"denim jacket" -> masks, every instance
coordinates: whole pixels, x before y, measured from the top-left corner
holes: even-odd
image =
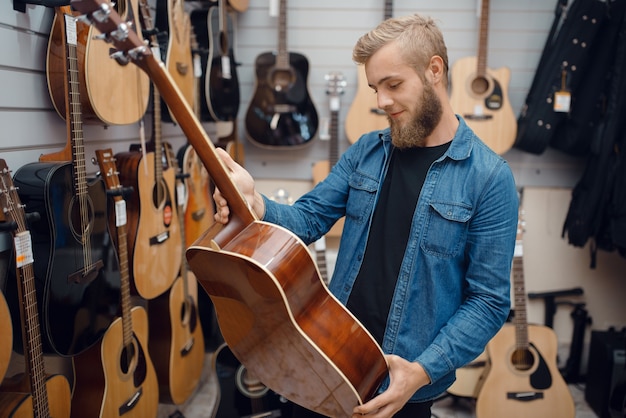
[[[518,198],[513,175],[506,161],[492,151],[475,135],[460,116],[460,124],[449,148],[429,169],[414,213],[407,247],[400,271],[387,322],[382,348],[385,353],[392,353],[421,364],[432,382],[418,390],[410,400],[416,402],[434,399],[446,390],[455,380],[455,370],[469,362],[482,352],[486,344],[506,320],[510,309],[510,272],[516,237],[518,213]],[[341,216],[346,216],[335,269],[329,289],[343,304],[347,301],[364,256],[372,217],[391,154],[390,130],[365,134],[343,154],[326,179],[291,205],[280,205],[264,197],[266,209],[263,219],[287,227],[308,244],[322,237]],[[381,386],[380,391],[386,390],[388,379]]]

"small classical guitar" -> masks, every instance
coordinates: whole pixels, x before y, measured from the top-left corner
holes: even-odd
[[[167,292],[178,276],[182,257],[179,250],[181,243],[181,234],[174,194],[175,190],[175,170],[165,162],[162,138],[161,101],[158,89],[153,88],[152,121],[153,130],[151,141],[145,144],[133,144],[127,152],[118,153],[115,157],[121,183],[126,187],[132,187],[133,193],[127,198],[128,234],[128,244],[131,267],[131,283],[133,292],[148,300],[152,299]],[[140,6],[144,28],[149,34],[154,29],[147,4],[142,0]],[[159,49],[156,33],[148,37],[153,52]]]
[[[196,277],[189,271],[186,260],[182,260],[179,275],[167,292],[147,302],[150,319],[149,338],[150,353],[156,368],[159,384],[159,393],[161,402],[180,404],[186,401],[196,389],[202,374],[205,355],[204,338],[198,311],[198,291]],[[180,226],[182,242],[178,250],[182,257],[186,248],[184,221],[185,189],[182,173],[177,178],[177,190],[178,222]],[[165,144],[167,157],[172,167],[178,172],[178,166],[171,151],[169,144]]]
[[[109,46],[93,38],[99,34],[98,29],[78,21],[77,26],[77,54],[76,69],[78,73],[83,123],[90,124],[122,125],[135,123],[144,116],[148,106],[150,87],[148,76],[133,66],[121,61],[109,59]],[[49,38],[46,60],[46,70],[48,89],[54,106],[58,114],[65,120],[66,96],[65,78],[66,80],[65,63],[67,58],[65,44],[64,23],[61,16],[57,14],[54,19]],[[127,20],[132,21],[135,27],[139,27],[139,21],[136,15],[137,0],[118,0],[115,6],[117,12]]]
[[[148,319],[146,311],[142,306],[132,306],[131,298],[126,223],[126,206],[112,150],[106,149],[95,151],[101,174],[111,198],[111,221],[117,232],[116,241],[120,263],[121,281],[120,295],[121,305],[121,315],[113,321],[102,337],[101,342],[73,358],[75,378],[74,390],[72,398],[72,417],[129,418],[156,417],[158,407],[158,385],[155,370],[148,353]]]
[[[340,155],[339,148],[339,115],[341,104],[341,95],[343,95],[346,82],[342,73],[336,72],[331,72],[326,75],[327,85],[327,94],[329,97],[330,117],[330,126],[329,131],[330,135],[329,154],[328,160],[316,162],[313,166],[312,172],[313,184],[315,185],[326,178],[338,160]],[[340,237],[343,229],[344,218],[340,218],[327,234],[329,237]]]
[[[161,57],[165,63],[167,69],[182,95],[189,105],[193,105],[194,101],[195,78],[193,68],[193,61],[190,41],[191,23],[189,15],[185,10],[183,0],[158,0],[156,5],[155,28],[165,31],[166,37],[159,42]],[[165,102],[161,102],[163,122],[177,122],[172,113],[168,108]],[[141,0],[144,10],[147,10],[147,0]]]
[[[287,51],[287,0],[280,0],[279,7],[279,36],[277,52],[266,52],[258,55],[255,62],[256,88],[247,110],[245,119],[246,135],[252,143],[261,147],[274,148],[292,148],[309,144],[314,138],[318,129],[318,114],[308,91],[307,82],[309,67],[308,59],[302,54]]]
[[[350,143],[354,143],[358,140],[360,136],[368,132],[385,129],[390,125],[384,111],[378,108],[377,100],[377,96],[369,85],[365,72],[365,65],[357,65],[357,92],[346,116],[345,130],[347,138]],[[385,0],[384,15],[385,20],[392,17],[393,4],[393,0]]]
[[[489,0],[482,0],[479,35],[478,56],[461,58],[454,63],[451,70],[451,104],[454,111],[462,116],[475,133],[492,149],[499,154],[503,154],[513,146],[517,130],[517,122],[508,98],[508,88],[510,77],[510,71],[506,66],[496,70],[487,67],[489,12]]]
[[[87,174],[77,53],[77,34],[76,18],[68,6],[55,9],[57,21],[62,22],[66,49],[66,111],[67,141],[63,150],[40,156],[39,162],[24,165],[16,171],[13,179],[21,198],[28,210],[39,214],[41,218],[30,227],[35,258],[33,267],[38,288],[38,295],[42,318],[41,325],[45,351],[65,356],[76,355],[96,343],[114,319],[119,307],[120,274],[110,236],[106,214],[107,202],[106,190],[102,179],[90,179]]]
[[[372,398],[389,372],[382,349],[353,315],[330,294],[319,277],[319,272],[307,246],[294,234],[276,225],[259,221],[231,178],[212,142],[173,82],[163,65],[111,8],[108,2],[101,0],[73,0],[72,5],[101,30],[110,34],[107,38],[121,52],[147,72],[173,111],[184,133],[199,155],[216,185],[228,201],[231,209],[231,219],[227,225],[215,223],[186,253],[191,269],[213,302],[222,335],[237,359],[261,381],[277,393],[309,409],[328,416],[350,416],[354,407]],[[100,18],[101,13],[107,14],[105,19]]]
[[[210,418],[222,418],[261,417],[266,418],[281,417],[290,418],[292,405],[279,395],[272,391],[246,369],[233,354],[226,344],[221,344],[213,355],[212,368],[219,381],[218,405]]]
[[[488,343],[486,349],[488,360],[488,366],[478,392],[476,404],[476,418],[516,417],[523,418],[529,417],[538,418],[573,418],[575,414],[574,402],[568,387],[557,366],[557,339],[553,330],[547,326],[527,324],[526,295],[524,284],[522,236],[524,225],[521,211],[512,270],[512,284],[514,292],[514,315],[513,324],[506,324]]]
[[[0,158],[0,206],[5,217],[5,222],[11,222],[15,256],[11,266],[16,270],[16,282],[18,289],[19,312],[21,320],[22,342],[24,348],[25,372],[4,380],[0,389],[0,417],[19,417],[66,418],[70,417],[71,403],[71,396],[69,382],[63,375],[46,375],[43,355],[33,263],[34,255],[31,236],[26,221],[24,206],[12,181],[10,172],[5,161]]]

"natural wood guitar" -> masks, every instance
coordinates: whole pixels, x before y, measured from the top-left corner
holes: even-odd
[[[505,67],[494,69],[488,68],[487,63],[489,12],[489,0],[482,0],[479,35],[478,56],[461,58],[454,63],[451,72],[451,104],[454,111],[462,116],[475,133],[492,149],[499,154],[503,154],[513,146],[517,131],[517,121],[509,101],[508,92],[508,87],[510,79],[510,70]]]
[[[330,135],[329,156],[327,160],[319,161],[313,165],[312,171],[313,185],[317,184],[326,178],[338,160],[340,155],[339,148],[339,115],[341,104],[341,95],[343,95],[346,82],[342,73],[336,72],[331,72],[326,75],[327,83],[327,94],[329,97],[330,119],[330,124],[329,131]],[[345,218],[341,217],[335,224],[327,234],[330,237],[340,237],[342,233]]]
[[[280,0],[279,6],[278,45],[278,52],[265,52],[257,56],[255,63],[256,87],[245,116],[246,135],[252,143],[261,147],[274,148],[292,148],[307,145],[314,139],[318,129],[318,116],[317,111],[308,91],[307,82],[309,63],[304,55],[287,50],[287,0]]]
[[[73,357],[75,380],[72,402],[72,417],[129,418],[156,417],[158,407],[158,384],[153,364],[148,353],[148,317],[145,309],[140,306],[133,306],[131,300],[126,221],[126,205],[112,149],[96,150],[97,159],[103,179],[111,196],[110,203],[111,222],[117,231],[117,254],[120,260],[121,286],[120,290],[121,314],[107,329],[99,343],[83,353]]]
[[[8,368],[11,357],[13,342],[13,332],[11,318],[9,309],[4,296],[4,293],[0,292],[0,335],[3,335],[3,341],[0,345],[0,382],[2,381]],[[0,222],[4,223],[5,219],[0,215]]]
[[[180,404],[186,401],[196,389],[202,374],[205,355],[205,346],[198,308],[198,288],[196,278],[188,268],[187,261],[183,259],[179,275],[168,292],[147,302],[150,319],[150,352],[156,368],[159,384],[159,391],[161,402]],[[177,189],[178,221],[181,232],[182,244],[178,249],[182,257],[186,249],[184,221],[185,190],[182,173],[177,176]],[[180,171],[169,144],[165,144],[167,157],[175,171]]]
[[[76,22],[77,54],[76,69],[78,73],[83,122],[89,124],[122,125],[134,123],[141,119],[147,110],[150,90],[149,79],[147,75],[132,65],[108,58],[110,46],[93,38],[99,34],[98,29],[80,22]],[[65,26],[61,16],[57,14],[54,19],[49,38],[46,60],[46,68],[47,82],[51,99],[58,114],[64,119],[66,106],[65,70],[66,52],[64,40],[65,36],[64,32]],[[137,0],[121,0],[116,2],[115,7],[119,14],[139,28],[139,21],[136,14]]]
[[[330,294],[324,285],[307,246],[291,232],[270,223],[259,221],[229,175],[212,142],[189,106],[181,96],[161,62],[155,59],[150,50],[128,29],[124,39],[109,37],[116,47],[147,72],[173,111],[183,131],[198,153],[215,183],[229,203],[232,218],[227,225],[216,224],[187,251],[187,259],[199,282],[212,299],[224,340],[241,363],[270,389],[307,408],[329,416],[348,417],[355,406],[370,399],[389,372],[382,349],[353,315]],[[93,19],[93,14],[107,8],[108,4],[101,0],[74,0],[72,4],[104,32],[110,33],[119,29],[123,21],[112,10],[105,20]]]
[[[0,389],[0,417],[20,417],[65,418],[70,416],[71,396],[69,382],[63,375],[46,375],[43,355],[33,263],[34,259],[31,236],[26,221],[26,215],[16,188],[11,180],[11,174],[5,161],[0,158],[0,206],[7,222],[11,222],[15,228],[10,228],[14,241],[15,256],[11,266],[17,272],[15,277],[18,288],[19,311],[21,322],[22,340],[25,362],[25,373],[16,375],[4,380]]]
[[[452,395],[461,397],[476,398],[480,389],[481,379],[483,380],[488,358],[486,353],[484,350],[476,359],[464,366],[456,370],[456,381],[448,388],[447,392]]]
[[[489,362],[479,389],[476,405],[477,418],[505,417],[522,418],[530,417],[537,418],[573,418],[575,414],[574,400],[557,366],[557,338],[553,330],[547,326],[527,324],[526,295],[524,284],[522,234],[524,223],[521,211],[513,263],[512,284],[514,291],[514,315],[513,324],[506,324],[488,343],[486,349]]]
[[[57,20],[63,23],[64,43],[66,47],[66,126],[67,140],[63,150],[40,156],[39,162],[25,164],[15,172],[14,182],[27,209],[40,215],[40,220],[33,223],[30,229],[35,257],[34,269],[42,318],[42,334],[44,341],[44,351],[66,356],[76,355],[96,343],[113,320],[119,307],[120,274],[111,240],[106,217],[107,198],[104,183],[98,178],[90,179],[87,174],[80,88],[80,80],[77,56],[76,19],[67,6],[55,9]]]
[[[378,108],[377,99],[376,95],[368,83],[364,65],[357,65],[357,92],[346,116],[345,130],[347,138],[350,143],[354,143],[358,140],[360,136],[368,132],[385,129],[390,125],[384,111]],[[384,19],[392,18],[393,0],[385,0],[385,6]]]

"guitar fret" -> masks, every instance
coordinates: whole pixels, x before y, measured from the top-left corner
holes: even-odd
[[[486,75],[487,63],[488,37],[489,15],[489,0],[482,0],[482,4],[481,11],[479,29],[479,39],[477,63],[477,76],[482,76]]]
[[[288,70],[290,67],[289,57],[289,53],[287,47],[286,35],[287,27],[287,0],[280,0],[279,11],[279,22],[278,45],[278,51],[276,59],[276,69]]]

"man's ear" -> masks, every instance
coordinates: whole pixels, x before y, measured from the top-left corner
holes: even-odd
[[[436,55],[431,58],[428,67],[426,71],[428,76],[434,84],[441,81],[444,75],[444,65],[443,60],[440,56]]]

